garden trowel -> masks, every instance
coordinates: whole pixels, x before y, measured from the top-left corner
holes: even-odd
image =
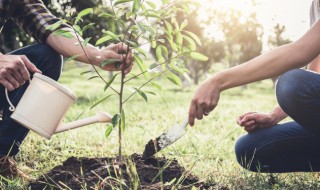
[[[152,157],[154,154],[160,151],[173,143],[185,134],[187,125],[188,125],[188,117],[183,123],[179,125],[175,125],[171,127],[166,131],[158,137],[155,139],[151,139],[147,144],[143,153],[143,157],[146,158]]]

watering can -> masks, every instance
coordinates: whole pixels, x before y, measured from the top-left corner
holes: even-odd
[[[99,112],[93,116],[75,121],[63,125],[62,119],[72,104],[76,100],[76,96],[67,88],[50,78],[38,73],[35,73],[32,80],[29,85],[17,106],[18,107],[14,107],[9,98],[7,88],[5,91],[6,97],[10,106],[9,108],[12,112],[11,118],[20,124],[49,140],[53,134],[55,134],[87,125],[100,122],[111,122],[112,116],[105,112]]]

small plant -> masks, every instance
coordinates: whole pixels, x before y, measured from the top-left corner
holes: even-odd
[[[156,93],[151,91],[144,91],[144,86],[151,85],[158,89],[162,87],[153,81],[159,77],[164,77],[176,85],[181,86],[181,82],[180,75],[189,80],[188,71],[185,66],[185,61],[192,59],[203,61],[209,59],[204,55],[200,54],[196,50],[197,45],[202,45],[199,39],[194,33],[184,30],[188,23],[185,21],[178,23],[176,16],[179,11],[189,13],[199,4],[195,1],[191,0],[178,0],[174,1],[168,0],[155,1],[147,0],[110,0],[109,5],[112,11],[107,11],[98,15],[100,18],[105,18],[107,23],[111,19],[116,25],[117,31],[112,32],[107,29],[103,30],[104,35],[94,43],[99,46],[111,43],[117,43],[122,42],[128,45],[128,48],[134,51],[134,61],[140,70],[139,73],[131,74],[125,78],[124,69],[117,73],[107,80],[101,76],[98,69],[92,64],[95,71],[96,75],[88,79],[100,78],[105,84],[104,90],[107,95],[92,105],[91,109],[107,99],[113,95],[119,96],[119,112],[112,117],[112,125],[107,128],[105,132],[106,138],[118,125],[119,147],[119,155],[121,158],[122,148],[122,134],[125,130],[126,126],[126,119],[124,106],[134,95],[138,94],[146,101],[148,101],[148,95],[156,95]],[[85,16],[94,12],[93,8],[87,8],[81,12],[74,18],[69,23],[77,34],[81,36],[83,32],[95,26],[95,23],[91,23],[84,26],[80,26]],[[91,37],[82,40],[78,37],[79,43],[74,45],[80,45],[86,54],[84,47],[92,40]],[[54,35],[61,35],[69,38],[73,37],[69,31],[61,30],[57,30]],[[130,81],[140,78],[144,76],[145,80],[137,86],[131,86]],[[110,64],[117,64],[117,60],[108,59],[102,62],[100,68]],[[149,59],[146,49],[150,48],[154,50],[155,54],[155,59]],[[120,88],[116,89],[112,87],[113,82],[120,79]],[[51,26],[51,30],[56,28],[62,23],[67,22],[65,19],[60,22]],[[133,92],[126,97],[123,92],[129,88],[133,89]],[[67,60],[74,60],[78,55],[75,55]],[[83,75],[90,71],[82,73]]]

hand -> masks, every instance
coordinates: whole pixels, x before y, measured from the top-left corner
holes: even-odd
[[[124,73],[127,74],[131,71],[133,63],[133,58],[131,50],[128,51],[128,47],[126,44],[122,43],[117,43],[119,44],[113,44],[106,47],[102,49],[100,53],[101,55],[100,61],[99,65],[100,64],[105,60],[110,59],[118,59],[120,63],[120,65],[121,66],[117,67],[116,63],[106,65],[101,68],[104,70],[113,71],[120,70],[124,70]]]
[[[276,118],[273,113],[265,113],[253,112],[249,112],[245,114],[240,116],[237,120],[237,124],[245,128],[243,129],[249,133],[253,132],[258,129],[261,128],[270,127],[275,125],[279,122],[276,119]]]
[[[195,118],[199,119],[200,120],[205,116],[209,115],[210,112],[216,107],[219,100],[220,94],[220,88],[219,83],[214,79],[216,78],[211,78],[207,80],[196,90],[196,91],[192,100],[191,104],[189,108],[189,122],[190,126],[193,126],[195,122]]]
[[[4,55],[0,54],[0,83],[6,88],[10,91],[11,91],[17,88],[25,83],[25,81],[30,79],[30,76],[29,71],[32,72],[36,72],[41,73],[41,71],[32,63],[30,61],[25,55]]]

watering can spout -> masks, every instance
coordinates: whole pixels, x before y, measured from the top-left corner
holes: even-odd
[[[98,123],[111,122],[112,118],[113,117],[109,114],[105,112],[98,112],[96,115],[86,118],[78,120],[68,123],[65,124],[61,123],[55,132],[55,134],[58,133],[66,131],[84,126],[91,124]]]

